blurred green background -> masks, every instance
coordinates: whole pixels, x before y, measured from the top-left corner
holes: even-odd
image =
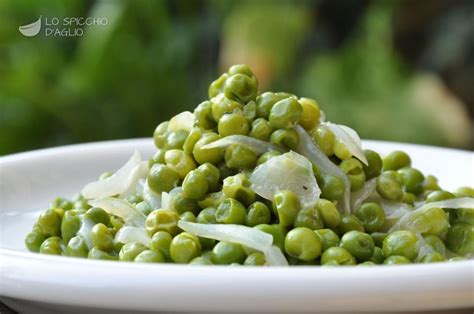
[[[208,0],[148,1],[144,0],[116,1],[49,1],[1,0],[0,5],[0,155],[44,147],[91,141],[150,136],[158,123],[183,110],[191,110],[207,97],[208,84],[230,65],[237,63],[247,63],[253,68],[260,82],[260,90],[282,90],[317,99],[330,121],[351,125],[363,138],[410,142],[473,149],[474,75],[474,1],[431,0],[428,5],[425,1],[365,1],[355,0],[333,1],[252,1]],[[37,20],[40,16],[44,19],[71,17],[106,17],[109,25],[84,27],[84,35],[79,37],[49,37],[42,33],[35,37],[23,37],[17,27]]]

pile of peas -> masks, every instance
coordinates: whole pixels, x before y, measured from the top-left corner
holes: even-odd
[[[158,124],[153,137],[157,150],[150,160],[147,181],[150,189],[156,193],[169,192],[171,208],[152,210],[139,194],[125,198],[129,203],[146,216],[145,229],[151,239],[148,246],[141,243],[118,243],[114,236],[125,224],[121,218],[110,214],[101,208],[89,206],[86,199],[80,195],[71,200],[58,198],[40,216],[24,242],[31,252],[95,259],[158,263],[166,262],[205,265],[264,265],[266,261],[263,254],[238,244],[199,237],[181,230],[177,221],[182,220],[204,224],[237,224],[253,227],[273,236],[273,244],[281,249],[291,265],[387,265],[461,260],[467,254],[474,253],[474,209],[450,209],[432,208],[421,213],[416,221],[426,232],[421,235],[409,230],[399,230],[387,233],[392,224],[381,205],[382,200],[406,204],[410,209],[421,202],[433,202],[460,197],[474,197],[473,188],[461,188],[455,193],[441,190],[435,177],[425,175],[411,165],[410,157],[402,151],[395,151],[382,159],[377,152],[364,150],[369,165],[362,164],[329,129],[320,123],[321,111],[316,101],[281,92],[258,93],[258,82],[251,70],[246,65],[235,65],[211,84],[208,91],[209,99],[199,104],[194,111],[194,127],[190,130],[169,130],[169,121]],[[313,207],[301,208],[297,195],[289,190],[278,191],[271,200],[263,199],[252,190],[249,176],[254,168],[281,153],[273,150],[260,155],[244,144],[233,144],[225,148],[202,148],[206,145],[229,135],[243,135],[271,143],[286,150],[295,150],[299,143],[298,133],[292,128],[300,124],[311,136],[318,147],[348,176],[352,193],[360,190],[368,180],[375,179],[378,198],[362,203],[350,213],[341,213],[336,206],[344,195],[344,183],[340,178],[321,173],[315,164],[314,172],[322,194]],[[425,246],[425,255],[420,254],[420,242]]]

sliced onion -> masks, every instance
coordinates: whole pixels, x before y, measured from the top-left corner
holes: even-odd
[[[119,198],[125,198],[132,195],[137,194],[141,195],[143,190],[143,186],[140,182],[140,181],[144,181],[147,175],[149,169],[148,166],[148,162],[146,161],[142,161],[139,167],[136,167],[136,171],[132,174],[130,179],[129,186],[126,190],[119,195]]]
[[[353,193],[351,193],[351,206],[352,210],[354,210],[373,193],[375,189],[376,185],[376,177],[365,182],[364,186],[359,190]]]
[[[416,235],[418,239],[417,246],[418,253],[417,257],[417,261],[421,261],[423,257],[434,252],[434,250],[432,246],[428,244],[422,235],[418,232]]]
[[[357,157],[358,159],[366,165],[368,165],[368,162],[363,152],[361,141],[359,136],[356,131],[349,127],[344,125],[335,124],[330,122],[324,122],[323,125],[329,128],[333,132],[336,137],[344,143],[353,156]]]
[[[146,217],[129,203],[125,200],[115,198],[111,197],[106,197],[100,199],[92,200],[88,202],[90,206],[98,207],[103,209],[110,214],[112,214],[120,217],[124,220],[126,224],[131,225],[138,227],[144,227]]]
[[[263,252],[265,256],[266,261],[269,266],[287,266],[289,265],[284,255],[281,251],[279,247],[275,246],[270,246],[267,250]]]
[[[162,208],[167,210],[171,210],[171,198],[170,194],[166,192],[162,192],[161,196],[162,204]]]
[[[162,206],[162,196],[159,194],[151,190],[148,184],[148,181],[146,180],[144,185],[143,192],[142,196],[145,201],[152,210],[160,209]]]
[[[172,131],[185,130],[189,132],[192,128],[194,124],[194,118],[195,120],[194,114],[188,111],[186,111],[175,116],[169,121],[168,130],[168,131]]]
[[[237,243],[262,252],[266,251],[268,248],[272,246],[273,241],[273,237],[269,234],[254,228],[241,225],[229,224],[201,224],[180,220],[177,225],[185,231],[197,236],[214,239],[220,241]]]
[[[95,223],[90,219],[83,216],[82,216],[80,228],[76,234],[84,239],[89,250],[91,250],[94,246],[92,242],[91,235],[91,229],[94,227]]]
[[[273,150],[283,152],[284,150],[280,147],[265,141],[260,140],[252,137],[241,135],[232,135],[225,137],[216,141],[203,146],[202,149],[221,148],[225,148],[233,144],[238,144],[245,145],[251,148],[257,154],[262,154],[268,151]]]
[[[133,184],[138,180],[138,176],[142,175],[142,170],[141,166],[142,160],[139,152],[135,151],[131,158],[127,162],[127,163],[109,177],[105,179],[89,183],[82,190],[81,194],[87,199],[99,198],[121,194],[127,190]]]
[[[275,193],[285,190],[289,190],[295,193],[298,197],[303,208],[315,205],[321,193],[313,172],[313,168],[311,162],[303,156],[292,151],[272,158],[255,168],[250,177],[252,188],[257,194],[268,200],[273,200]]]
[[[297,150],[297,152],[304,156],[318,167],[322,173],[338,177],[343,181],[345,189],[344,190],[344,198],[342,204],[342,209],[346,212],[350,212],[350,183],[348,178],[346,174],[325,155],[313,141],[308,134],[301,126],[297,125],[294,129],[298,133],[300,141]]]
[[[144,229],[130,226],[124,226],[119,230],[115,236],[115,240],[118,242],[126,244],[129,243],[136,242],[141,243],[148,247],[150,242],[150,238],[148,234]]]

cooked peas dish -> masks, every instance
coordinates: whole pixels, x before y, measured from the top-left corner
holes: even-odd
[[[284,92],[259,92],[257,79],[247,65],[235,65],[209,85],[209,98],[198,105],[193,112],[183,112],[158,125],[153,135],[156,151],[150,160],[143,160],[138,151],[116,172],[103,174],[94,182],[87,184],[78,196],[71,199],[57,198],[42,212],[24,242],[31,252],[91,259],[145,263],[175,263],[197,265],[292,266],[297,265],[332,266],[359,265],[388,265],[468,260],[474,253],[474,188],[464,187],[452,192],[442,190],[434,176],[424,174],[412,166],[410,156],[403,151],[395,151],[385,156],[363,148],[358,133],[347,126],[328,122],[317,101]]]

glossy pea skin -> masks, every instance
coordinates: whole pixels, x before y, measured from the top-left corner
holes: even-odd
[[[71,238],[68,244],[67,243],[66,252],[67,256],[74,257],[80,257],[85,258],[89,255],[89,250],[85,241],[81,236],[76,236],[72,238]]]
[[[443,262],[447,260],[445,256],[444,256],[438,252],[431,252],[422,257],[420,260],[421,263],[428,263]]]
[[[254,227],[255,228],[266,233],[270,234],[273,238],[273,245],[275,245],[281,249],[282,251],[284,248],[285,234],[283,230],[279,226],[275,225],[263,224],[261,224]]]
[[[374,232],[370,234],[372,235],[371,236],[374,241],[375,245],[379,247],[382,247],[384,239],[386,238],[388,234],[384,232]]]
[[[122,261],[134,261],[137,256],[142,252],[148,249],[147,248],[147,247],[141,243],[133,242],[124,245],[121,249],[119,253],[119,260]]]
[[[189,132],[185,130],[177,130],[172,132],[168,132],[167,137],[166,135],[165,148],[167,150],[178,149],[182,149],[185,142],[189,134]]]
[[[183,189],[181,188],[177,188],[179,189],[174,189],[169,193],[170,201],[170,206],[177,214],[181,214],[185,212],[189,211],[194,213],[198,207],[197,202],[197,201],[192,199],[184,197]]]
[[[273,202],[274,210],[278,217],[280,225],[284,227],[289,227],[293,226],[297,216],[300,210],[300,206],[298,198],[295,193],[289,190],[283,190],[274,194],[274,198]]]
[[[251,100],[244,105],[242,112],[242,114],[245,118],[249,124],[249,125],[253,122],[256,117],[256,104],[254,100]]]
[[[42,244],[46,239],[47,237],[40,232],[41,231],[36,228],[35,228],[26,236],[25,240],[25,244],[27,248],[30,252],[39,252]]]
[[[370,235],[366,233],[358,231],[351,231],[344,234],[341,240],[340,246],[348,251],[351,255],[355,257],[357,261],[362,262],[369,260],[373,256],[374,252],[375,245]]]
[[[334,151],[334,155],[341,160],[346,160],[351,158],[352,156],[352,154],[349,149],[344,142],[340,139],[336,138],[333,149]]]
[[[411,160],[409,156],[405,152],[401,151],[393,151],[383,159],[383,169],[384,171],[389,170],[397,170],[405,167],[409,167],[411,164]]]
[[[450,224],[465,223],[474,226],[474,208],[464,208],[460,209],[446,209],[449,214],[449,220]]]
[[[296,131],[295,131],[291,129],[276,129],[270,136],[270,142],[273,144],[289,148],[289,149],[296,150],[298,146],[299,142],[299,137]]]
[[[153,135],[155,146],[158,148],[164,148],[166,140],[166,134],[168,129],[169,123],[169,121],[165,121],[165,122],[160,123],[156,128]]]
[[[257,157],[256,153],[250,148],[244,145],[236,144],[231,144],[225,151],[225,162],[226,166],[230,168],[237,169],[245,168],[250,169],[254,167],[256,163]]]
[[[196,217],[192,212],[188,211],[186,211],[180,215],[180,220],[191,222],[196,222]]]
[[[227,197],[235,199],[247,206],[254,202],[256,198],[256,194],[250,187],[250,182],[246,176],[242,173],[225,178],[223,181],[223,186],[222,190]]]
[[[216,123],[217,121],[217,124],[222,117],[225,113],[230,113],[241,110],[242,112],[243,106],[240,102],[228,98],[222,93],[221,93],[211,99],[212,105],[212,115]]]
[[[369,260],[376,264],[381,264],[384,262],[385,258],[383,254],[383,250],[379,247],[376,246],[374,249],[374,252],[372,256]]]
[[[220,204],[215,213],[215,218],[218,223],[231,224],[244,224],[247,214],[246,209],[241,203],[236,200],[232,198],[227,198]]]
[[[147,177],[148,185],[155,193],[168,192],[176,186],[179,180],[179,176],[177,172],[172,168],[162,164],[154,164],[150,170]]]
[[[393,255],[386,258],[383,263],[385,265],[390,265],[405,264],[409,264],[411,263],[410,259],[406,258],[405,256]]]
[[[199,256],[190,261],[189,265],[202,265],[200,266],[209,265],[213,265],[212,261],[208,258],[203,256]]]
[[[273,129],[268,121],[263,118],[258,118],[253,121],[251,125],[250,136],[261,140],[266,141],[269,139],[270,135],[273,131]]]
[[[341,222],[338,228],[341,234],[344,234],[350,231],[357,230],[355,231],[365,232],[363,225],[359,219],[354,215],[346,213],[343,213],[341,217]]]
[[[197,200],[203,198],[206,194],[208,190],[208,182],[205,175],[201,172],[194,170],[188,173],[184,179],[182,183],[182,188],[184,197],[191,199]]]
[[[219,134],[223,137],[233,135],[247,135],[250,128],[247,119],[240,113],[231,113],[229,114],[224,114],[218,123],[218,130]]]
[[[209,192],[214,192],[218,189],[219,185],[220,172],[218,168],[215,166],[209,163],[205,163],[205,164],[200,165],[196,170],[204,175],[207,181],[208,189]]]
[[[414,260],[418,253],[418,239],[415,233],[405,230],[400,230],[389,234],[385,239],[383,243],[383,252],[385,257],[389,257],[394,255],[398,256],[402,256],[410,260]]]
[[[157,231],[152,237],[149,244],[149,249],[153,251],[158,252],[167,260],[170,260],[170,255],[169,251],[172,239],[172,237],[168,232],[164,231]]]
[[[226,81],[229,76],[228,72],[221,75],[221,76],[211,83],[208,90],[208,94],[209,98],[212,98],[223,92],[223,91],[225,84]]]
[[[365,182],[366,177],[362,167],[362,163],[358,161],[358,160],[354,158],[349,158],[351,159],[344,160],[340,163],[339,168],[348,176],[351,186],[351,191],[356,191],[362,188]]]
[[[113,260],[115,261],[119,259],[117,256],[114,256],[107,253],[96,248],[92,248],[89,252],[88,256],[87,257],[88,259],[103,260],[109,260],[109,261]]]
[[[212,103],[209,101],[204,101],[198,105],[194,111],[195,121],[195,125],[200,128],[204,130],[210,130],[215,128],[217,124],[213,118],[212,113]]]
[[[339,246],[340,242],[340,238],[339,237],[333,230],[329,229],[319,229],[314,231],[315,233],[318,237],[321,243],[323,252],[330,248],[331,247],[335,247]]]
[[[61,236],[63,239],[63,241],[67,244],[72,237],[74,237],[80,228],[81,227],[81,223],[80,212],[79,212],[75,210],[71,210],[66,212],[61,222]]]
[[[185,154],[190,155],[191,155],[195,145],[197,141],[201,138],[202,134],[202,130],[198,127],[194,127],[190,132],[186,139],[185,140],[182,147]],[[164,153],[163,155],[163,160],[164,160]],[[165,161],[160,162],[162,163]]]
[[[324,228],[324,224],[322,219],[319,214],[319,212],[316,206],[312,206],[314,207],[307,207],[300,210],[297,215],[295,219],[294,226],[297,227],[304,227],[308,228],[312,230],[320,229]]]
[[[324,251],[321,257],[321,265],[326,265],[330,264],[334,265],[334,261],[336,265],[356,265],[356,261],[354,257],[346,250],[344,248],[338,247],[332,247]]]
[[[284,95],[280,95],[272,92],[266,92],[257,97],[256,101],[257,117],[266,119],[268,120],[272,107],[279,101],[288,97]]]
[[[432,207],[416,212],[408,223],[409,224],[411,223],[413,230],[420,232],[426,235],[444,236],[448,230],[449,226],[449,221],[447,215],[443,209],[436,207]]]
[[[466,186],[462,186],[464,187],[457,188],[455,192],[463,196],[468,197],[474,197],[474,188]]]
[[[159,209],[151,212],[147,217],[145,223],[145,229],[151,237],[157,232],[160,231],[165,231],[172,235],[175,235],[179,233],[179,229],[177,225],[180,218],[176,212],[163,209]]]
[[[423,183],[423,191],[425,192],[432,191],[441,190],[441,189],[438,184],[438,180],[435,176],[431,175],[427,175],[424,182]]]
[[[322,244],[318,236],[311,229],[304,227],[297,227],[288,232],[285,238],[285,250],[287,253],[289,255],[304,261],[312,261],[321,255]]]
[[[255,252],[249,255],[248,255],[244,262],[244,265],[247,266],[261,266],[265,265],[266,261],[264,254],[260,252]]]
[[[368,162],[368,165],[363,164],[363,170],[365,174],[367,180],[369,180],[376,177],[380,175],[382,170],[383,164],[382,160],[379,154],[374,151],[370,150],[364,150],[364,154]]]
[[[37,225],[39,229],[44,235],[51,236],[59,236],[61,233],[61,225],[62,217],[55,208],[51,208],[42,212],[38,218]]]
[[[41,245],[39,251],[42,254],[57,255],[61,255],[65,248],[61,238],[54,236],[46,239]]]
[[[474,252],[474,226],[467,224],[462,223],[458,223],[450,227],[447,233],[445,242],[448,249],[459,255],[464,255],[469,254]]]
[[[450,199],[454,199],[455,197],[453,194],[447,191],[443,191],[442,190],[438,191],[434,191],[427,195],[426,202],[427,203],[436,202]]]
[[[321,190],[321,197],[328,200],[334,201],[342,199],[344,192],[344,182],[338,177],[323,174],[318,182]]]
[[[174,237],[171,242],[170,249],[170,256],[172,261],[176,263],[189,263],[193,259],[201,254],[201,246],[198,238],[191,234],[184,232]]]
[[[386,217],[385,212],[381,206],[376,203],[364,203],[356,208],[355,213],[356,216],[362,223],[365,231],[370,233],[378,231],[384,226]]]
[[[270,111],[269,117],[269,121],[272,127],[276,129],[284,128],[288,129],[294,127],[299,121],[301,117],[303,109],[300,103],[295,99],[291,97],[281,100],[274,104]]]
[[[393,178],[391,176],[383,174],[377,178],[376,190],[381,197],[388,200],[393,201],[400,201],[403,197],[403,192],[402,185],[397,181]]]
[[[176,171],[180,179],[184,179],[189,172],[197,167],[196,163],[190,155],[186,154],[183,150],[177,149],[170,149],[165,154],[165,161],[167,166]]]
[[[318,128],[313,131],[311,133],[313,140],[324,153],[327,156],[332,156],[334,153],[334,147],[336,142],[336,138],[334,134],[330,129],[325,126],[319,126]]]
[[[67,211],[73,209],[73,202],[61,197],[56,197],[51,204],[51,208],[59,208],[65,211]]]
[[[264,163],[270,159],[276,156],[282,155],[281,154],[281,153],[275,150],[271,150],[261,155],[257,160],[257,166]]]
[[[264,203],[260,202],[254,202],[248,207],[247,214],[245,221],[245,225],[252,227],[253,227],[260,224],[267,224],[269,223],[271,219],[271,215],[270,211],[266,205]]]
[[[320,109],[318,104],[315,100],[308,98],[300,98],[299,101],[302,107],[302,111],[301,118],[299,123],[305,130],[309,131],[315,128],[319,123],[321,115]]]
[[[95,247],[103,251],[108,252],[112,250],[113,248],[113,236],[109,229],[108,229],[104,224],[100,223],[95,225],[94,226],[91,230],[91,239],[94,246]]]
[[[216,208],[210,207],[209,207],[200,211],[197,217],[196,216],[196,221],[197,223],[206,224],[215,224],[217,223],[215,215],[216,211]]]
[[[224,93],[227,98],[231,99],[245,103],[256,98],[258,85],[257,79],[253,76],[248,76],[244,74],[238,73],[228,77],[225,82],[224,89]]]
[[[241,245],[239,244],[221,241],[215,245],[212,251],[211,256],[211,260],[214,264],[223,265],[229,265],[233,263],[237,263],[240,264],[244,262],[246,255]]]
[[[317,209],[325,227],[333,229],[337,227],[338,227],[341,222],[341,215],[339,211],[333,203],[327,200],[321,198],[317,201],[316,206]]]
[[[411,193],[415,195],[419,195],[423,190],[424,175],[418,170],[414,168],[409,167],[405,167],[398,170],[398,173],[402,175],[404,183],[405,191]]]
[[[161,253],[156,251],[148,250],[144,250],[136,256],[134,260],[135,262],[144,263],[164,263],[165,259]]]
[[[433,248],[433,250],[443,255],[444,257],[446,254],[446,247],[442,239],[437,236],[429,235],[424,237],[425,242]]]
[[[96,224],[101,223],[107,226],[111,225],[110,224],[110,216],[106,211],[101,208],[97,207],[93,207],[89,209],[88,209],[86,213],[85,212],[85,217],[91,220]]]
[[[404,192],[403,197],[402,196],[401,202],[405,203],[409,205],[414,206],[416,201],[417,201],[417,197],[413,194],[408,192]]]

